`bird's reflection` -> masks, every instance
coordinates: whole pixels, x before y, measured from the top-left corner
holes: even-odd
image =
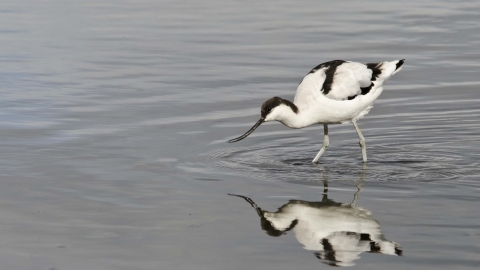
[[[371,212],[355,205],[362,187],[357,185],[358,191],[355,193],[353,203],[338,203],[328,198],[328,185],[325,180],[322,201],[313,202],[300,200],[291,200],[274,212],[265,211],[258,207],[254,201],[247,197],[239,195],[229,194],[246,200],[257,212],[261,221],[261,227],[269,236],[278,237],[293,229],[296,239],[308,250],[313,251],[316,257],[333,266],[352,266],[354,260],[359,259],[359,255],[364,252],[377,253],[400,256],[403,252],[398,243],[387,240],[381,232],[381,224],[371,217]]]

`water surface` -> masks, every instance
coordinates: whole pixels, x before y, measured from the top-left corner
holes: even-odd
[[[369,217],[387,241],[398,243],[402,256],[363,251],[353,254],[352,249],[335,246],[337,254],[350,254],[347,264],[359,269],[477,269],[480,262],[479,206],[480,108],[480,50],[480,5],[475,1],[435,1],[336,3],[329,1],[288,2],[224,1],[74,1],[5,1],[0,8],[0,175],[0,261],[3,269],[307,269],[330,268],[329,254],[309,249],[297,239],[294,227],[278,237],[272,237],[261,226],[259,215],[244,200],[227,194],[246,196],[268,213],[290,202],[322,202],[324,183],[329,183],[328,199],[349,208],[358,186],[362,186],[352,215]],[[363,167],[356,133],[352,125],[330,126],[330,147],[317,165],[310,163],[321,145],[324,130],[320,125],[293,131],[277,123],[266,123],[245,140],[231,145],[225,142],[243,133],[258,119],[260,103],[273,96],[293,99],[295,88],[310,69],[320,63],[334,59],[370,62],[406,58],[404,69],[389,80],[374,108],[359,124],[366,139],[369,162]],[[340,231],[325,238],[338,236],[365,241],[367,232]]]

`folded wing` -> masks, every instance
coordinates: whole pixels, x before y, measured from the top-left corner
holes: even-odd
[[[320,64],[307,74],[298,87],[295,99],[295,104],[308,102],[314,100],[315,96],[321,94],[328,98],[335,100],[350,100],[360,95],[367,95],[374,86],[381,86],[387,79],[400,70],[404,60],[387,61],[378,63],[365,64],[340,60],[332,61]]]

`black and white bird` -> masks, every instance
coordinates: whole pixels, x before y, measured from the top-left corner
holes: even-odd
[[[314,202],[299,200],[291,200],[286,204],[282,206],[275,212],[266,211],[257,206],[255,202],[249,198],[241,195],[229,194],[246,200],[256,210],[261,222],[262,229],[270,236],[278,237],[292,230],[296,239],[305,249],[313,252],[317,258],[332,266],[354,266],[354,261],[360,258],[360,254],[364,252],[384,254],[401,256],[403,252],[400,245],[392,241],[387,240],[382,233],[380,223],[373,218],[371,212],[355,205],[361,187],[355,195],[353,202],[349,204],[336,202],[328,198],[328,193],[324,191],[323,200]]]
[[[274,97],[264,102],[261,108],[261,117],[251,129],[241,136],[228,141],[229,143],[240,141],[248,136],[263,123],[276,120],[291,128],[303,128],[315,124],[324,124],[324,139],[322,147],[312,162],[316,163],[329,145],[328,124],[340,124],[352,122],[358,134],[364,162],[367,162],[366,146],[364,138],[356,122],[370,111],[375,100],[379,97],[383,90],[383,84],[393,75],[401,70],[404,60],[399,60],[365,64],[340,60],[334,60],[319,65],[312,69],[304,78],[299,85],[293,102],[279,97]]]

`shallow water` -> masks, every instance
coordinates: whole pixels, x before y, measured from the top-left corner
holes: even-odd
[[[299,228],[273,238],[260,225],[261,218],[244,199],[227,195],[238,194],[249,198],[264,211],[275,212],[291,200],[309,205],[308,211],[321,211],[325,182],[329,185],[328,198],[342,205],[328,208],[341,227],[354,224],[360,215],[389,241],[397,243],[402,256],[365,252],[346,244],[335,255],[346,254],[339,265],[353,265],[357,269],[477,269],[480,262],[480,240],[478,210],[480,206],[480,126],[478,118],[480,110],[480,50],[480,5],[477,1],[445,2],[422,1],[342,3],[310,1],[301,4],[279,1],[267,3],[252,1],[113,1],[24,1],[3,1],[0,10],[0,186],[0,261],[3,269],[303,269],[330,268],[332,254],[310,249],[301,243]],[[359,123],[367,142],[369,162],[363,167],[357,136],[352,125],[330,126],[330,147],[317,166],[310,163],[322,144],[322,126],[291,130],[277,123],[264,124],[247,139],[230,145],[226,141],[244,133],[258,118],[260,104],[275,95],[291,99],[301,78],[316,64],[334,59],[368,62],[407,58],[403,70],[388,81],[373,110]],[[346,236],[345,243],[366,233],[339,230],[329,236]],[[338,221],[337,211],[347,211],[350,223]]]

